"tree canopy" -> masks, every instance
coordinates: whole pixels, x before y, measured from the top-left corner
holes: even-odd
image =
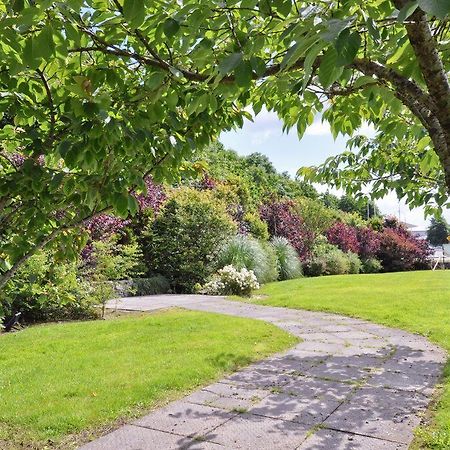
[[[450,234],[449,224],[444,219],[438,219],[432,218],[431,223],[427,231],[427,239],[431,245],[438,246],[445,244],[449,242],[448,238]]]
[[[300,137],[319,112],[330,124],[333,134],[353,134],[365,122],[373,123],[380,133],[366,153],[350,155],[344,178],[331,162],[319,171],[307,170],[302,173],[311,179],[317,176],[353,190],[373,181],[375,170],[375,191],[395,187],[400,197],[410,191],[410,203],[430,201],[439,206],[446,204],[445,187],[450,187],[450,87],[448,78],[449,0],[349,0],[323,1],[271,0],[202,0],[177,2],[162,0],[72,0],[64,1],[0,0],[0,174],[0,255],[4,282],[29,255],[52,240],[65,252],[83,243],[82,236],[69,231],[91,216],[110,208],[123,215],[135,212],[138,206],[133,194],[144,188],[143,178],[151,172],[157,180],[175,176],[191,154],[224,129],[242,125],[245,116],[251,120],[250,105],[256,114],[264,107],[277,112],[287,130],[295,126]]]

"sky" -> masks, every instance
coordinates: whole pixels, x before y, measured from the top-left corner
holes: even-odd
[[[233,149],[243,156],[254,152],[258,152],[267,155],[279,172],[288,171],[293,177],[299,167],[322,164],[329,156],[340,154],[345,149],[346,138],[340,136],[334,141],[327,123],[322,123],[319,116],[307,130],[303,138],[299,140],[295,129],[288,133],[282,133],[282,124],[275,113],[263,110],[255,117],[253,122],[246,120],[242,129],[221,133],[220,140],[226,148]],[[425,229],[428,225],[430,219],[425,219],[422,208],[410,209],[403,201],[398,202],[397,196],[393,193],[375,202],[384,215],[394,215],[403,221],[416,225],[418,229]],[[374,130],[368,126],[364,126],[358,133],[370,136],[374,136]],[[327,191],[327,186],[317,186],[319,191]],[[444,215],[450,222],[450,211],[447,211]]]

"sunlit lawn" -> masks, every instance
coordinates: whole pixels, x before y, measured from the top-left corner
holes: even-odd
[[[349,275],[299,279],[269,284],[256,293],[264,297],[253,301],[260,304],[334,312],[367,319],[375,322],[419,333],[424,335],[450,352],[450,271],[428,271],[365,275]],[[436,448],[450,449],[450,365],[448,363],[444,383],[444,393],[439,402],[436,413],[436,429],[428,440]]]
[[[134,315],[110,320],[35,326],[16,333],[0,335],[0,449],[8,444],[17,449],[21,441],[42,448],[48,439],[60,444],[62,448],[70,448],[78,438],[66,436],[110,424],[117,420],[135,416],[156,405],[166,402],[254,360],[293,345],[296,339],[275,327],[264,322],[215,314],[175,310],[151,315]]]

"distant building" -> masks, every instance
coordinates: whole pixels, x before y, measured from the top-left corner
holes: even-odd
[[[405,222],[400,222],[401,224],[405,226],[412,235],[418,238],[423,239],[425,240],[427,237],[427,230],[422,229],[418,229],[418,227],[416,225]]]

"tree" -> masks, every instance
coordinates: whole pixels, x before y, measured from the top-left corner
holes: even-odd
[[[264,107],[279,114],[286,130],[295,126],[300,137],[319,111],[335,133],[353,134],[365,121],[374,124],[380,133],[376,143],[383,151],[377,154],[379,192],[406,167],[416,177],[396,178],[394,186],[402,196],[413,182],[412,203],[435,198],[438,206],[442,206],[442,186],[450,187],[450,87],[447,74],[449,62],[444,56],[449,35],[446,18],[450,8],[449,1],[391,0],[304,2],[293,0],[252,0],[224,2],[209,0],[177,2],[165,0],[68,0],[64,2],[21,0],[7,2],[0,0],[0,135],[1,143],[0,222],[2,273],[0,288],[33,252],[58,238],[62,250],[84,239],[70,230],[94,215],[112,208],[124,217],[138,208],[131,191],[144,188],[142,178],[150,173],[158,180],[174,177],[185,159],[224,129],[242,125],[250,104],[256,114]],[[395,148],[408,144],[399,157],[389,158],[387,140]],[[356,180],[367,172],[357,171],[346,178]],[[17,166],[15,156],[24,157],[24,163]],[[382,171],[383,160],[393,164]],[[426,194],[416,187],[425,186]]]
[[[339,199],[338,208],[343,211],[350,213],[355,213],[359,214],[363,219],[369,219],[375,216],[380,216],[381,214],[378,208],[374,202],[370,202],[366,197],[361,198],[357,198],[353,196],[348,195],[344,195]]]
[[[448,243],[448,237],[450,233],[448,224],[444,219],[440,219],[432,218],[431,223],[427,231],[427,239],[431,245],[435,246],[439,246],[445,243]]]

